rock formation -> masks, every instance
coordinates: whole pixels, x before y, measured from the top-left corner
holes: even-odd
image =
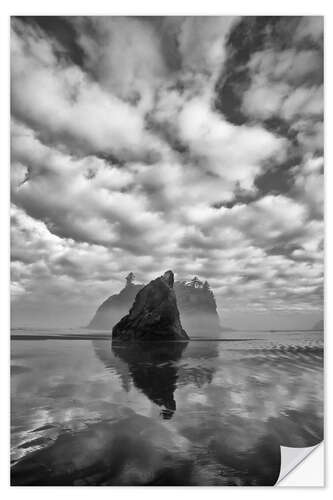
[[[210,337],[218,335],[221,331],[221,327],[214,295],[209,286],[208,281],[202,282],[196,277],[189,281],[180,282],[175,285],[175,290],[182,323],[183,326],[190,336],[203,336]]]
[[[187,331],[189,335],[205,336],[209,337],[218,335],[221,331],[220,321],[213,292],[210,288],[208,282],[202,282],[195,277],[191,280],[179,281],[174,282],[174,290],[176,295],[177,303],[183,328]],[[89,325],[89,328],[111,330],[114,325],[128,312],[138,292],[145,286],[143,284],[133,284],[133,272],[126,277],[126,285],[119,293],[111,296],[101,304]]]
[[[189,338],[182,326],[180,320],[176,297],[173,287],[174,283],[174,276],[172,271],[167,271],[164,275],[153,280],[138,292],[135,298],[134,303],[128,314],[121,319],[113,328],[111,337],[115,340],[127,341],[138,340],[152,341],[159,340],[185,340]]]

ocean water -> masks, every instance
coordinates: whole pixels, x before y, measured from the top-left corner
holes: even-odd
[[[11,481],[13,485],[274,485],[280,472],[280,445],[299,447],[313,446],[323,439],[323,336],[321,332],[290,332],[286,333],[252,332],[225,333],[226,340],[195,339],[187,343],[175,342],[112,346],[110,340],[89,331],[12,331],[11,352]]]

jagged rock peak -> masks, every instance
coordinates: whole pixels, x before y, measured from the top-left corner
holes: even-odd
[[[172,271],[168,271],[163,275],[153,280],[139,291],[136,295],[133,304],[128,313],[113,327],[112,334],[113,339],[122,340],[187,340],[188,336],[181,324],[175,291],[173,290],[174,279],[174,275]]]
[[[170,288],[173,288],[174,282],[174,274],[172,270],[168,270],[163,274],[162,279],[167,283]]]

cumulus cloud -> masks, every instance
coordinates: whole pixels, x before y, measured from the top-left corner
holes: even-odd
[[[323,36],[324,20],[323,16],[304,16],[300,21],[297,28],[295,35],[295,40],[299,42],[304,40],[309,39],[318,43],[322,45],[323,43]]]
[[[77,154],[104,154],[113,153],[121,156],[132,155],[139,156],[159,147],[163,147],[156,138],[152,137],[145,129],[143,117],[137,108],[102,88],[79,67],[68,64],[66,58],[54,50],[52,42],[48,44],[44,34],[38,32],[33,34],[20,23],[14,21],[11,44],[12,50],[12,67],[11,71],[12,81],[12,109],[15,116],[35,129],[44,141],[66,146]]]
[[[305,203],[312,217],[318,220],[322,220],[323,216],[324,200],[324,174],[323,176],[324,161],[323,157],[313,157],[309,156],[305,161],[304,165],[295,167],[294,170],[295,178],[294,195]]]
[[[290,27],[290,35],[291,39],[289,45],[282,44],[283,37],[280,24],[274,25],[275,37],[260,46],[260,50],[256,50],[250,55],[246,64],[246,72],[247,78],[244,91],[240,97],[242,112],[252,120],[262,120],[280,125],[283,123],[284,134],[293,139],[297,146],[304,152],[314,152],[322,150],[323,146],[322,130],[323,126],[323,19],[319,17],[308,17],[285,21],[285,25]]]
[[[234,71],[246,71],[248,81],[241,93],[242,123],[236,123],[216,105],[217,80],[224,74],[230,75],[230,60],[238,51],[229,45],[243,21],[236,18],[202,17],[148,18],[67,18],[71,28],[71,43],[40,26],[37,19],[12,20],[11,58],[12,94],[11,184],[12,196],[12,276],[14,309],[17,318],[29,319],[40,303],[49,312],[59,301],[68,303],[66,319],[71,319],[71,306],[82,324],[87,323],[96,306],[103,298],[121,287],[123,276],[132,270],[142,282],[171,267],[181,279],[195,274],[209,280],[222,307],[229,310],[273,311],[320,311],[322,299],[323,103],[320,21],[298,19],[294,35],[282,49],[280,44],[257,47],[249,53],[247,60],[233,59]],[[288,170],[288,183],[276,183],[276,190],[265,192],[261,179],[284,174]],[[280,127],[274,127],[273,119],[279,119]],[[73,50],[80,51],[80,58],[74,57]]]
[[[215,75],[220,69],[225,57],[225,44],[226,38],[230,31],[231,26],[235,23],[236,19],[232,17],[189,17],[184,19],[182,23],[178,40],[179,42],[179,50],[181,54],[183,67],[194,72],[207,72]]]
[[[294,51],[286,53],[277,53],[270,51],[265,51],[254,55],[249,64],[250,69],[253,74],[251,84],[244,94],[243,101],[243,110],[253,116],[264,119],[277,115],[289,121],[296,116],[305,117],[309,115],[321,116],[323,112],[323,85],[315,85],[309,86],[304,84],[317,80],[318,73],[322,68],[322,59],[316,51]]]
[[[318,87],[307,88],[299,87],[287,97],[282,107],[282,115],[286,120],[290,120],[298,116],[314,116],[318,115],[321,116],[323,112],[323,86]]]
[[[161,53],[161,39],[149,23],[138,18],[124,18],[94,17],[92,18],[73,18],[73,22],[78,34],[78,42],[86,55],[85,66],[105,89],[110,90],[110,93],[130,102],[137,103],[140,109],[149,109],[152,105],[152,101],[154,97],[154,90],[167,75],[167,67]]]
[[[206,164],[206,168],[230,181],[238,182],[242,188],[251,188],[255,177],[260,171],[263,161],[273,156],[282,160],[284,153],[284,140],[275,136],[259,126],[235,126],[217,116],[202,99],[195,99],[187,104],[179,115],[180,133],[183,140],[189,144],[194,154],[203,158]]]

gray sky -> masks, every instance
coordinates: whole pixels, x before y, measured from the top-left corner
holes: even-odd
[[[133,270],[139,282],[145,282],[171,268],[179,279],[195,276],[208,280],[215,294],[223,323],[240,328],[310,328],[322,315],[323,265],[323,18],[267,17],[236,18],[224,17],[93,18],[13,18],[11,39],[12,139],[11,195],[12,207],[12,326],[73,326],[86,324],[102,300],[122,288],[126,274]]]

